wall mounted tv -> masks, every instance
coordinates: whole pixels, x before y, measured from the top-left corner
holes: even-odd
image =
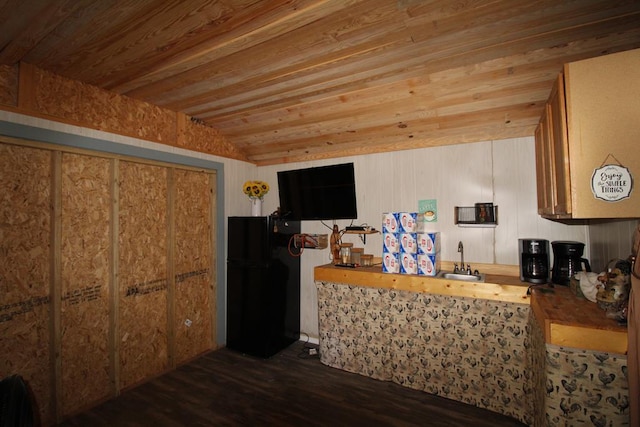
[[[341,164],[278,172],[278,184],[279,190],[280,212],[283,217],[294,220],[316,220],[357,219],[357,212],[355,182],[353,163]]]

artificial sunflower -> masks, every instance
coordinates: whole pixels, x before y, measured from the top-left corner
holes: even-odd
[[[251,198],[257,198],[262,199],[268,192],[270,188],[267,182],[260,181],[246,181],[243,186],[243,193],[247,195]]]

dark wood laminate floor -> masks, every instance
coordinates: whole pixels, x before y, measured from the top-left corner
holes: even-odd
[[[489,426],[494,427],[523,425],[516,420],[485,410],[403,387],[393,383],[375,380],[322,365],[317,357],[308,357],[304,343],[298,342],[268,360],[252,357],[227,349],[212,352],[167,374],[126,392],[114,399],[65,421],[62,426],[319,426]]]

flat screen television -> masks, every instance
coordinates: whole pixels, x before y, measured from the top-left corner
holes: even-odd
[[[283,217],[293,220],[320,220],[357,219],[357,213],[355,179],[353,162],[335,165],[284,171],[278,172],[278,178],[280,213]]]

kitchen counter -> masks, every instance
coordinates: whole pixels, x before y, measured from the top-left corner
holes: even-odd
[[[560,286],[550,287],[546,285],[532,288],[531,301],[531,307],[537,320],[543,331],[546,343],[553,344],[561,346],[623,354],[627,353],[627,328],[616,321],[606,317],[606,312],[593,303],[583,298],[578,298],[568,287]]]
[[[343,268],[329,265],[315,268],[318,309],[319,351],[321,362],[328,366],[413,388],[501,413],[532,426],[534,406],[530,396],[535,388],[530,372],[543,372],[532,367],[527,334],[534,322],[526,294],[527,286],[503,285],[492,283],[473,283],[405,275],[382,273],[380,268]]]
[[[529,297],[526,292],[531,284],[522,282],[517,277],[498,274],[486,274],[485,282],[466,282],[462,281],[423,276],[383,273],[380,266],[348,268],[327,264],[315,268],[314,276],[315,280],[392,289],[444,295],[469,297],[491,300],[529,304]],[[484,273],[487,269],[481,269]]]
[[[315,268],[314,276],[316,281],[323,281],[356,285],[443,295],[477,298],[497,301],[530,304],[536,319],[543,331],[546,343],[576,348],[626,354],[627,348],[627,333],[626,326],[606,317],[606,312],[590,301],[578,297],[567,287],[561,286],[549,287],[523,282],[516,275],[518,270],[505,266],[479,265],[480,271],[487,272],[484,283],[459,281],[423,276],[383,273],[380,265],[369,267],[345,268],[327,264]],[[451,263],[444,263],[445,269],[449,269]],[[526,294],[530,287],[532,291],[530,296]]]
[[[628,413],[619,411],[612,402],[624,402],[628,397],[628,384],[625,376],[627,339],[626,328],[608,317],[595,303],[576,297],[569,287],[540,285],[520,282],[516,268],[509,271],[509,266],[477,266],[486,276],[485,284],[420,276],[383,273],[380,266],[351,268],[328,265],[315,267],[315,282],[317,290],[321,361],[328,366],[395,383],[504,414],[529,425],[561,424],[563,419],[569,425],[587,425],[592,419],[607,419],[614,425],[628,425]],[[443,263],[443,269],[450,270],[450,266]]]

